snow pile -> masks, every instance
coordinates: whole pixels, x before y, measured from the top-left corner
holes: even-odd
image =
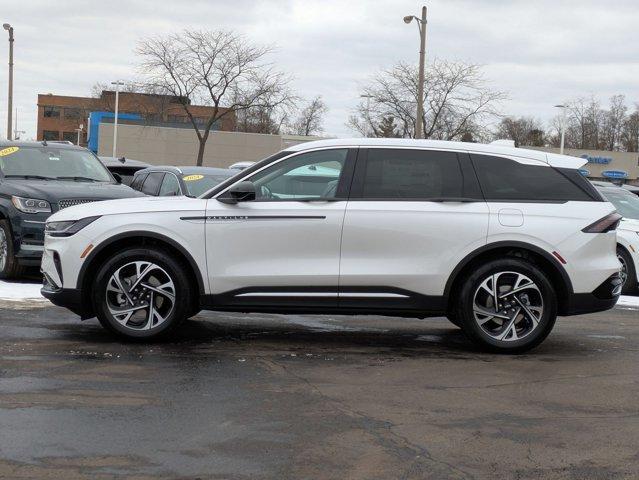
[[[40,293],[42,285],[41,283],[10,282],[0,280],[0,300],[18,301],[35,300],[45,300]]]
[[[618,301],[616,305],[619,307],[630,308],[635,308],[639,309],[639,296],[621,296]]]

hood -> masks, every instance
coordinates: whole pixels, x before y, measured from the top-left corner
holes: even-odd
[[[146,196],[139,198],[133,198],[104,201],[97,203],[89,203],[66,208],[49,217],[48,221],[55,221],[76,220],[87,217],[94,216],[112,215],[138,213],[153,212],[186,211],[205,211],[207,200],[187,197],[151,197]]]
[[[639,219],[635,219],[623,218],[620,223],[618,228],[622,230],[627,230],[632,231],[639,232]]]
[[[97,183],[50,180],[32,180],[4,179],[0,185],[0,191],[7,195],[14,195],[27,198],[31,198],[45,200],[52,204],[56,204],[63,199],[91,199],[102,200],[143,196],[141,193],[121,184]]]

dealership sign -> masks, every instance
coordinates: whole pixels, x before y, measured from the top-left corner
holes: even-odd
[[[580,172],[579,173],[584,176],[588,176],[590,175],[590,171],[588,169],[582,168],[577,170]]]
[[[581,158],[585,159],[589,162],[587,163],[600,164],[609,164],[612,162],[612,158],[608,157],[597,156],[593,156],[586,154],[582,154]]]
[[[618,170],[606,170],[601,173],[602,176],[608,178],[619,179],[623,179],[628,177],[628,173],[624,171]]]

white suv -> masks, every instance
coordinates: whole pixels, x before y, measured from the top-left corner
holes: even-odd
[[[42,268],[46,280],[42,293],[54,303],[65,306],[87,319],[96,315],[105,328],[124,337],[149,338],[165,333],[201,309],[247,312],[371,314],[413,317],[446,316],[478,344],[496,351],[522,351],[538,345],[550,332],[557,316],[606,310],[615,305],[620,288],[615,229],[621,217],[577,171],[584,159],[495,145],[395,139],[320,140],[294,146],[250,167],[198,198],[149,198],[109,201],[65,209],[49,217]]]

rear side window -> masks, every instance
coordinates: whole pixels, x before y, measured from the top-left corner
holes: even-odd
[[[433,151],[402,149],[368,149],[361,190],[361,197],[367,199],[399,199],[420,200],[454,198],[464,197],[464,181],[461,167],[455,152]]]
[[[484,195],[487,201],[519,201],[538,202],[594,201],[593,197],[580,185],[577,177],[571,178],[553,167],[541,165],[527,165],[506,158],[472,154],[472,159]]]
[[[141,191],[142,185],[144,181],[148,175],[148,173],[144,173],[144,174],[135,175],[132,182],[130,186],[134,189],[140,191]]]
[[[154,196],[158,194],[159,187],[161,183],[165,173],[159,172],[151,172],[148,176],[144,182],[142,188],[142,192],[148,195],[152,195]]]

